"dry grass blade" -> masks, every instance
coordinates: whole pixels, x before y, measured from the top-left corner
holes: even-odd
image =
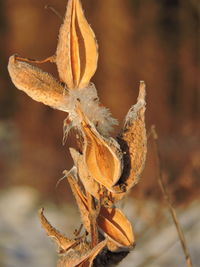
[[[132,247],[134,243],[134,237],[132,227],[130,222],[120,210],[116,208],[109,208],[101,207],[101,208],[97,221],[99,229],[111,240],[119,247],[122,248],[122,247],[128,249]]]
[[[89,122],[89,121],[79,108],[77,108],[77,112],[81,119],[81,123],[84,140],[83,156],[89,173],[91,174],[92,178],[102,185],[106,187],[109,191],[114,191],[113,187],[118,181],[121,175],[123,166],[122,158],[122,154],[117,143],[113,140],[107,140],[100,135],[96,130],[93,124]],[[86,190],[90,190],[86,188]]]
[[[65,110],[67,101],[67,96],[64,95],[64,89],[60,83],[58,82],[49,74],[40,70],[40,69],[25,62],[18,60],[15,55],[14,55],[9,58],[8,70],[13,83],[19,89],[23,91],[28,95],[34,100],[40,102],[44,104],[60,110]]]
[[[84,15],[83,10],[81,4],[79,0],[69,0],[68,2],[66,14],[63,25],[60,28],[58,44],[56,54],[56,62],[60,78],[63,82],[67,84],[68,88],[72,89],[79,88],[83,88],[87,86],[97,67],[98,54],[96,41],[95,36]]]
[[[192,267],[192,261],[190,255],[185,238],[183,231],[178,219],[176,212],[171,203],[170,196],[162,176],[161,158],[159,149],[158,140],[158,136],[155,129],[155,125],[151,127],[151,131],[155,144],[157,160],[158,180],[158,182],[162,192],[167,204],[177,231],[179,238],[185,257],[186,263],[188,267]]]

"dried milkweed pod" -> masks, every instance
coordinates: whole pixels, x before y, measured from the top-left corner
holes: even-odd
[[[86,245],[82,244],[81,244],[75,248],[77,249],[72,250],[66,254],[62,256],[57,265],[57,267],[91,267],[93,266],[93,262],[95,258],[107,244],[107,240],[105,239],[99,243],[92,249]]]
[[[118,209],[114,207],[110,208],[102,206],[97,216],[97,223],[98,227],[103,234],[108,238],[108,243],[107,245],[110,250],[114,251],[124,249],[129,249],[133,246],[134,242],[134,237],[132,228],[131,224],[123,213]],[[67,178],[72,190],[78,205],[83,223],[86,230],[90,233],[91,222],[89,218],[89,208],[88,208],[86,196],[84,195],[77,182],[70,174]]]
[[[83,88],[87,86],[97,67],[97,62],[98,56],[97,45],[94,33],[93,32],[84,15],[83,10],[81,4],[79,0],[69,0],[68,2],[67,9],[63,24],[60,29],[58,42],[56,54],[56,63],[58,71],[60,78],[63,82],[67,84],[68,88],[72,89],[79,88]]]
[[[65,93],[64,87],[50,74],[42,71],[38,68],[27,63],[19,60],[16,55],[12,55],[9,59],[8,68],[9,73],[12,80],[16,87],[21,90],[28,94],[30,97],[36,101],[41,102],[44,104],[60,110],[65,110],[68,102],[68,97]]]
[[[146,158],[147,148],[147,142],[145,122],[145,114],[146,104],[145,99],[146,95],[145,84],[144,82],[140,82],[139,94],[138,96],[137,103],[131,107],[126,117],[123,131],[120,136],[118,140],[124,153],[124,170],[119,182],[125,185],[127,191],[131,189],[134,185],[138,183],[139,179],[144,168]],[[118,194],[112,194],[112,197],[115,201],[120,199],[127,193],[122,193]]]
[[[92,250],[91,247],[89,243],[81,237],[76,238],[71,240],[66,237],[53,227],[51,225],[46,218],[43,213],[43,209],[40,209],[39,212],[41,223],[47,234],[49,236],[57,243],[60,249],[61,256],[62,255],[63,255],[59,261],[57,266],[68,267],[76,266],[83,267],[88,267],[92,266],[94,258],[95,258],[106,245],[107,244],[107,240],[106,239],[97,244]]]
[[[81,5],[80,0],[69,0],[64,22],[60,29],[58,43],[55,55],[41,61],[30,60],[11,55],[8,67],[13,83],[35,100],[55,108],[69,113],[64,125],[65,139],[70,129],[74,128],[80,141],[79,152],[74,149],[70,149],[75,165],[70,173],[66,174],[80,211],[82,221],[85,228],[90,234],[90,243],[87,236],[69,239],[63,235],[52,226],[45,217],[42,210],[40,210],[41,223],[47,234],[55,240],[63,254],[57,266],[65,267],[70,266],[88,267],[92,266],[93,261],[97,254],[107,245],[108,250],[105,250],[105,254],[111,251],[130,250],[134,243],[134,234],[130,223],[124,214],[114,206],[114,202],[125,196],[127,190],[137,183],[143,169],[146,155],[146,135],[144,119],[145,105],[145,84],[141,83],[137,104],[132,107],[128,113],[123,131],[117,141],[109,136],[109,132],[116,121],[111,115],[108,109],[101,106],[95,86],[89,82],[96,69],[98,56],[97,45],[94,34],[85,18]],[[43,63],[48,61],[56,63],[60,79],[63,83],[59,83],[49,74],[27,63]],[[106,237],[100,244],[99,239]]]
[[[88,233],[90,233],[91,237],[91,243],[92,247],[96,246],[98,242],[98,235],[96,223],[96,218],[98,215],[98,209],[97,211],[95,206],[94,208],[93,202],[94,204],[93,199],[91,195],[86,192],[86,195],[84,195],[77,182],[72,175],[68,175],[67,178],[78,205],[82,220],[84,226]]]
[[[61,252],[62,251],[66,251],[70,249],[75,247],[78,243],[80,243],[81,238],[73,239],[69,239],[63,235],[51,225],[44,215],[43,213],[44,209],[40,209],[39,211],[39,215],[42,227],[44,228],[48,236],[52,238],[57,244]]]
[[[113,242],[116,246],[114,250],[116,250],[119,248],[129,249],[133,246],[134,242],[134,237],[132,228],[131,224],[124,214],[117,208],[113,207],[114,208],[107,208],[102,206],[97,219],[97,223],[99,228],[104,235]]]
[[[83,158],[86,164],[88,171],[94,180],[95,179],[98,183],[104,186],[110,191],[114,191],[113,187],[118,181],[121,175],[123,167],[122,153],[118,144],[115,140],[111,138],[107,139],[99,134],[94,126],[87,118],[80,109],[81,108],[77,107],[77,112],[81,119],[81,126],[82,126],[81,130],[83,135],[84,141],[83,154]]]

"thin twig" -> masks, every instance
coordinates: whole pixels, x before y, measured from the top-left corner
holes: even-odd
[[[94,248],[98,243],[98,232],[96,222],[97,215],[96,210],[94,206],[94,201],[93,197],[90,193],[86,192],[87,201],[89,212],[90,227],[91,241],[92,248]]]
[[[177,231],[181,244],[185,257],[187,267],[192,267],[192,263],[190,254],[188,249],[183,231],[181,226],[178,220],[176,212],[171,203],[170,196],[165,184],[164,179],[163,181],[161,162],[161,157],[158,142],[158,136],[154,125],[151,128],[151,132],[155,143],[156,151],[157,162],[158,178],[158,182],[162,192],[167,204]]]
[[[15,56],[15,60],[17,60],[30,63],[41,64],[48,62],[54,63],[55,61],[55,56],[51,56],[46,58],[47,59],[39,60],[31,59],[27,58],[23,58],[18,56]]]

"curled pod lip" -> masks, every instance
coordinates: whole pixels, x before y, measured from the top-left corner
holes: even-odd
[[[63,24],[61,25],[58,40],[56,55],[56,63],[60,79],[67,85],[69,89],[83,88],[87,86],[91,78],[95,72],[97,67],[98,53],[98,49],[96,40],[93,32],[85,17],[81,4],[80,0],[69,0],[68,3],[66,13]]]
[[[81,239],[82,238],[73,239],[69,239],[65,236],[63,235],[56,229],[51,225],[44,215],[44,210],[42,207],[39,211],[39,215],[42,227],[43,227],[49,237],[53,238],[54,240],[58,245],[60,249],[61,250],[66,252],[67,251],[75,247],[80,243]]]
[[[82,222],[84,226],[88,233],[90,232],[91,224],[89,217],[89,212],[88,205],[86,197],[82,191],[76,179],[71,174],[67,176],[67,179],[68,181],[74,196],[80,212]]]
[[[81,154],[76,150],[74,148],[70,148],[70,153],[72,157],[77,170],[77,174],[81,181],[86,191],[88,192],[97,199],[99,199],[100,196],[99,195],[100,187],[99,183],[94,180],[93,178],[89,173],[86,165],[82,154]]]
[[[105,138],[99,134],[93,124],[91,123],[80,109],[81,108],[77,107],[77,113],[81,120],[80,125],[81,123],[81,131],[84,139],[83,156],[88,171],[92,178],[102,185],[108,190],[112,192],[115,192],[114,186],[118,181],[121,175],[123,168],[123,156],[118,143],[112,138]]]
[[[13,83],[19,89],[23,91],[34,100],[59,110],[67,111],[66,109],[68,101],[68,97],[63,86],[51,75],[49,73],[45,72],[40,69],[25,62],[18,60],[16,55],[12,55],[9,59],[8,68],[9,73]]]
[[[131,224],[125,215],[119,209],[114,207],[110,208],[107,208],[102,206],[98,217],[97,220],[98,227],[103,234],[116,245],[116,248],[113,250],[117,250],[117,248],[121,248],[128,249],[133,247],[134,243],[134,236],[132,226]]]

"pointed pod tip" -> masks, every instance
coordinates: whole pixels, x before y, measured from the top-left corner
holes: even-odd
[[[39,215],[43,215],[44,209],[43,207],[39,209],[38,212]]]
[[[138,100],[145,100],[146,94],[146,85],[144,81],[140,81],[139,90]]]

